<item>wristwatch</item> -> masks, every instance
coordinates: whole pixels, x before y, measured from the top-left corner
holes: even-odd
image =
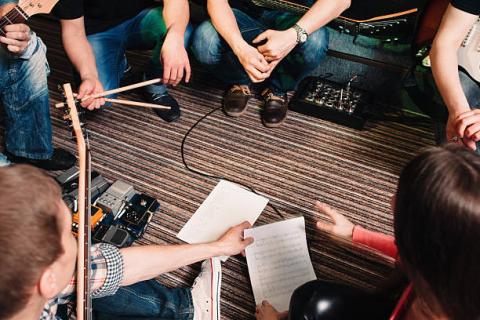
[[[302,44],[306,42],[308,38],[308,34],[305,29],[304,29],[297,24],[296,24],[291,27],[296,31],[297,35],[297,43],[298,43]]]

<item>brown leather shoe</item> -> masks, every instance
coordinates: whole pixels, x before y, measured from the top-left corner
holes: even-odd
[[[233,85],[225,94],[223,101],[223,109],[225,113],[229,116],[236,117],[240,116],[245,113],[247,109],[247,105],[248,101],[252,95],[248,86],[249,85]]]
[[[283,123],[286,118],[288,109],[287,99],[286,95],[279,96],[275,95],[271,89],[267,88],[262,92],[262,96],[264,100],[264,106],[262,116],[262,120],[263,124],[267,127],[278,127]]]

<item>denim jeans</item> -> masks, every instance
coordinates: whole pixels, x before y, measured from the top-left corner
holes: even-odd
[[[141,50],[152,50],[152,56],[149,62],[145,75],[145,80],[162,77],[163,73],[163,69],[160,60],[160,54],[164,39],[167,33],[167,29],[162,14],[162,7],[145,9],[136,16],[108,30],[90,35],[87,38],[92,47],[96,60],[97,69],[99,74],[99,79],[105,90],[109,90],[118,88],[127,64],[125,53],[126,49]],[[150,92],[160,94],[166,93],[166,89],[164,85],[152,85],[146,88]],[[185,43],[188,43],[189,37],[191,33],[191,27],[190,25],[185,33]]]
[[[47,77],[49,73],[49,68],[46,56],[46,47],[38,36],[32,33],[30,42],[26,50],[20,56],[12,55],[0,46],[0,98],[5,111],[5,145],[7,150],[16,156],[34,159],[48,159],[53,155],[52,140],[52,133],[49,104],[49,96],[47,82]]]
[[[271,88],[275,93],[282,94],[289,90],[295,90],[299,82],[305,77],[314,74],[326,54],[328,43],[328,32],[324,27],[309,35],[308,40],[303,44],[297,45],[274,70],[269,79],[265,80],[265,85]],[[229,84],[250,84],[251,82],[243,67],[229,46],[219,35],[210,21],[205,21],[195,30],[192,42],[192,50],[197,60],[221,80]],[[237,23],[244,40],[251,44],[253,40],[261,33],[269,29],[284,30],[294,25],[300,16],[289,13],[270,10],[265,10],[257,17],[253,17],[237,9],[233,9]]]
[[[148,280],[124,287],[120,287],[115,295],[110,296],[93,300],[93,308],[95,316],[95,320],[132,319],[165,319],[188,320],[193,319],[193,305],[190,288],[168,288],[162,285],[155,280]]]

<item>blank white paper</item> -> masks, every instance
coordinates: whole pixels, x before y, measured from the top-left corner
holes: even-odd
[[[263,300],[267,300],[280,312],[288,310],[291,296],[296,288],[316,278],[309,254],[307,245],[305,227],[305,222],[303,217],[299,217],[250,229],[244,231],[244,237],[254,237],[254,243],[246,248],[246,256],[250,278],[256,304],[260,304]]]
[[[176,237],[188,243],[202,243],[215,241],[226,232],[229,228],[245,221],[249,221],[253,225],[268,203],[268,199],[247,190],[238,185],[224,180],[221,180],[190,219],[180,231]]]

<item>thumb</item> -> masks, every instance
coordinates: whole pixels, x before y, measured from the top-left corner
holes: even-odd
[[[268,39],[269,32],[268,30],[258,35],[252,42],[252,43],[256,44]]]
[[[80,85],[78,94],[77,98],[80,99],[81,99],[91,91],[92,91],[92,87],[90,83],[87,81],[85,81]]]
[[[245,238],[243,241],[243,243],[245,246],[246,247],[250,245],[254,242],[254,238],[252,237],[247,237],[249,238]]]

